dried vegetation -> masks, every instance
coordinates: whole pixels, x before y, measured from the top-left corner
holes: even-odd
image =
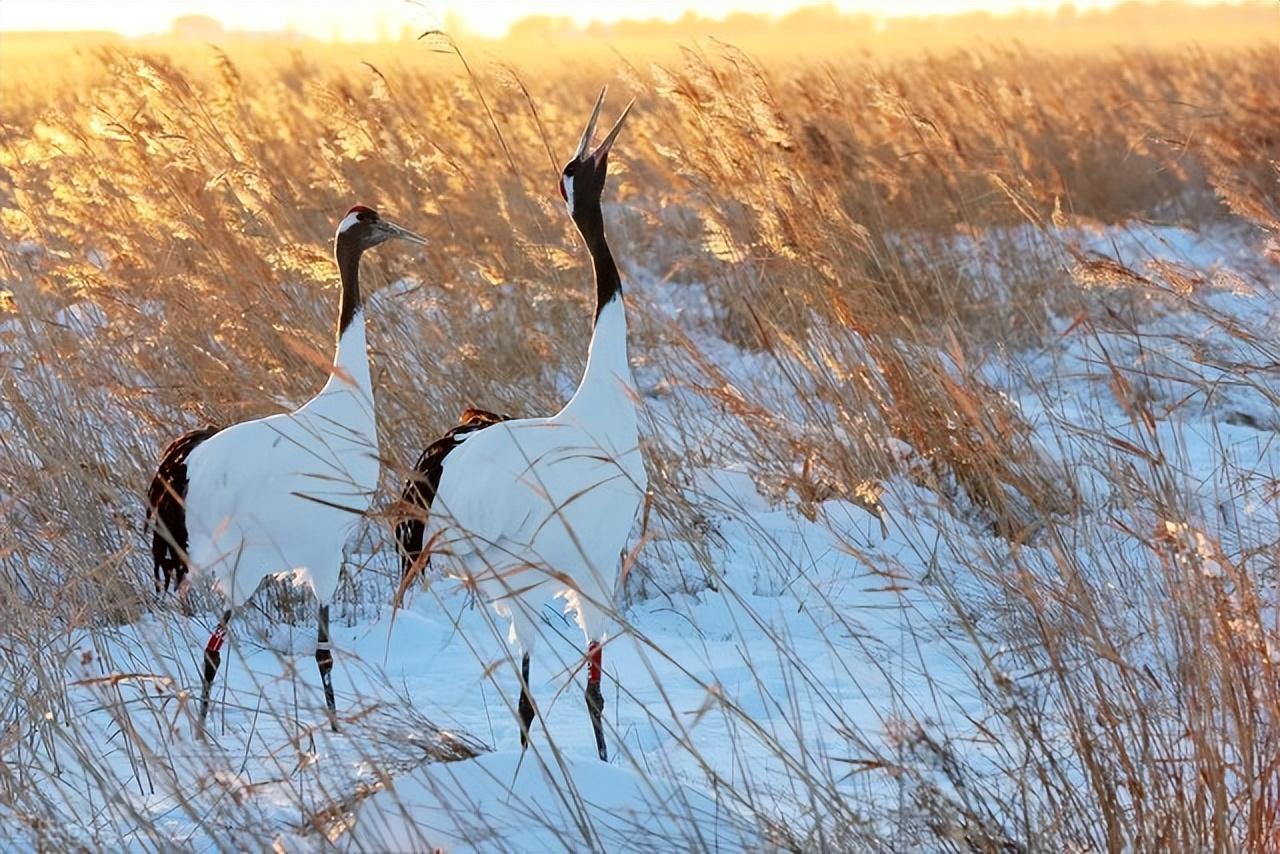
[[[615,160],[613,234],[626,270],[670,290],[705,287],[708,329],[785,380],[751,385],[663,306],[632,296],[634,362],[665,413],[648,430],[656,537],[641,550],[627,588],[632,599],[719,585],[714,565],[659,572],[664,538],[706,555],[694,470],[732,460],[747,467],[763,493],[814,518],[836,497],[883,517],[882,492],[908,483],[936,499],[942,541],[919,544],[940,568],[929,578],[902,578],[851,541],[851,563],[928,592],[975,650],[970,687],[986,701],[989,752],[1013,786],[978,778],[919,722],[896,721],[890,748],[849,732],[850,753],[912,785],[890,837],[818,773],[804,781],[827,820],[799,832],[760,813],[777,843],[802,848],[825,844],[989,850],[1263,850],[1278,837],[1280,677],[1276,672],[1276,543],[1198,514],[1165,429],[1178,403],[1155,393],[1161,365],[1097,363],[1097,392],[1051,450],[991,374],[1018,353],[1051,351],[1065,337],[1138,340],[1145,318],[1174,309],[1201,317],[1237,346],[1229,359],[1186,342],[1186,364],[1213,364],[1223,381],[1276,400],[1274,327],[1214,313],[1206,289],[1256,287],[1233,273],[1157,262],[1141,269],[1083,244],[1101,229],[1150,219],[1200,228],[1232,222],[1258,246],[1258,268],[1279,264],[1280,52],[1276,46],[1056,55],[995,46],[918,59],[776,62],[713,43],[652,65],[619,61],[542,74],[468,54],[465,71],[445,38],[369,53],[371,63],[334,63],[305,49],[255,59],[206,47],[100,48],[68,56],[38,95],[18,79],[0,85],[0,600],[7,615],[0,633],[0,802],[44,845],[63,839],[23,760],[56,748],[46,722],[62,716],[69,638],[110,631],[144,612],[150,583],[140,503],[156,452],[178,429],[281,411],[317,388],[327,364],[336,287],[327,245],[335,219],[351,202],[367,202],[432,239],[424,251],[382,251],[365,263],[377,306],[370,314],[388,505],[417,450],[470,403],[520,415],[554,410],[582,364],[589,312],[582,255],[552,185],[601,79],[638,102]],[[351,582],[347,608],[376,607],[394,586],[372,571]],[[1087,412],[1117,404],[1131,424],[1129,439],[1104,433]],[[698,409],[721,414],[714,437],[701,432]],[[1081,478],[1107,482],[1107,507]],[[267,611],[285,613],[290,597],[264,598]],[[975,243],[994,260],[970,264]]]

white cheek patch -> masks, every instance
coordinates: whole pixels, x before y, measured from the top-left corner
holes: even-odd
[[[337,231],[338,235],[343,233],[356,224],[359,220],[359,212],[349,212],[341,222],[338,227]]]
[[[574,201],[573,176],[566,175],[562,179],[563,186],[566,199],[566,203],[571,217],[574,212]]]

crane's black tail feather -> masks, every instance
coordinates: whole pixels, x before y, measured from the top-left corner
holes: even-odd
[[[158,468],[148,490],[148,506],[147,527],[151,532],[154,582],[158,594],[180,586],[187,572],[186,554],[188,542],[185,508],[185,501],[188,484],[187,459],[196,447],[222,429],[215,425],[207,425],[183,434],[171,442],[162,453]]]
[[[424,450],[414,465],[414,472],[406,482],[402,491],[401,501],[405,511],[394,532],[401,559],[402,577],[406,576],[421,557],[427,515],[434,500],[443,472],[444,462],[449,453],[471,434],[501,422],[512,420],[510,417],[475,408],[468,408],[461,414],[458,424]]]

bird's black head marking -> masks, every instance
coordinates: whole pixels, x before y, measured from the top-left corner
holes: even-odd
[[[362,253],[392,238],[396,238],[423,245],[427,241],[420,236],[380,217],[374,209],[364,205],[355,205],[350,208],[339,224],[335,238],[335,254],[343,285],[343,291],[338,328],[340,337],[360,308],[361,298],[358,281],[359,264]]]
[[[631,108],[631,103],[626,107],[602,142],[593,150],[589,150],[603,103],[606,90],[602,90],[582,135],[576,152],[563,169],[559,184],[559,190],[569,209],[571,215],[580,225],[592,223],[600,217],[600,202],[607,175],[608,154]]]
[[[353,205],[338,225],[337,240],[359,250],[370,249],[393,236],[384,229],[379,227],[382,222],[376,210],[364,205]]]
[[[351,207],[338,225],[336,241],[340,254],[343,250],[357,254],[380,244],[391,238],[398,238],[425,245],[425,239],[380,217],[376,210],[370,207],[358,204]]]

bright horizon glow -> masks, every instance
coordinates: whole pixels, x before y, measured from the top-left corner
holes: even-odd
[[[254,0],[120,0],[116,2],[50,2],[46,0],[1,0],[0,5],[0,31],[110,31],[130,38],[167,33],[173,20],[186,15],[203,15],[219,20],[227,31],[292,32],[335,43],[395,40],[406,30],[413,34],[430,29],[463,30],[488,38],[501,38],[516,21],[531,16],[566,17],[583,26],[592,22],[612,23],[625,19],[658,19],[674,21],[690,12],[717,20],[736,12],[781,16],[804,6],[823,5],[817,0],[615,0],[610,4],[586,3],[579,0],[470,0]],[[980,12],[1008,14],[1024,11],[1052,12],[1068,3],[1061,0],[838,0],[827,4],[849,14],[861,13],[884,17],[926,16]],[[1070,0],[1079,11],[1111,7],[1120,0]],[[1190,0],[1207,5],[1215,0]]]

